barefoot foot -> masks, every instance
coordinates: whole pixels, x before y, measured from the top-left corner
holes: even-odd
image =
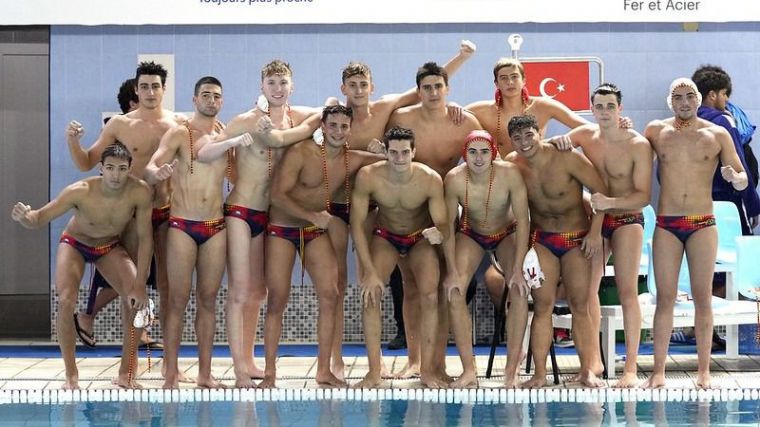
[[[613,387],[618,388],[630,388],[637,387],[638,383],[638,379],[635,372],[622,373],[623,374],[613,386]]]
[[[539,375],[535,374],[529,380],[521,384],[520,388],[532,389],[536,389],[544,387],[547,383],[545,374]]]
[[[213,376],[205,377],[201,377],[199,376],[196,382],[196,385],[201,388],[214,389],[223,389],[227,388],[227,386],[214,378]]]
[[[394,374],[393,373],[393,377],[397,379],[403,379],[416,378],[420,376],[420,369],[419,365],[415,364],[413,365],[407,365],[400,371]]]
[[[477,379],[476,375],[474,371],[464,371],[457,380],[453,381],[449,386],[456,389],[465,388],[472,388],[477,386]]]
[[[652,389],[663,388],[665,385],[665,378],[664,374],[653,374],[640,386],[643,388],[648,388]]]

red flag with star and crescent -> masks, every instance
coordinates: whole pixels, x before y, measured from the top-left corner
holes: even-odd
[[[552,98],[564,104],[573,111],[590,111],[589,88],[590,74],[588,61],[553,61],[551,62],[522,62],[525,72],[527,89],[531,96],[542,96]]]

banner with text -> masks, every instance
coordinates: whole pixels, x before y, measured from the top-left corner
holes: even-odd
[[[760,20],[760,3],[756,0],[588,0],[574,1],[552,0],[272,0],[25,0],[0,0],[0,25],[93,25],[116,24],[140,25],[148,24],[322,24],[359,23],[367,24],[412,23],[461,23],[578,22],[743,22]]]

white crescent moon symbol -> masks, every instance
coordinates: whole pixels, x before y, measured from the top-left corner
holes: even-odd
[[[539,87],[540,94],[545,97],[553,98],[557,95],[548,95],[545,90],[545,87],[547,83],[552,82],[556,82],[556,80],[550,77],[549,77],[542,80]]]

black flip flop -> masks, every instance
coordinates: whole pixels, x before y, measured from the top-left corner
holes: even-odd
[[[153,341],[146,343],[142,343],[139,345],[139,349],[142,350],[150,349],[153,350],[163,350],[164,348],[163,344],[161,342],[157,341]]]
[[[92,348],[96,348],[96,342],[95,338],[93,334],[83,329],[80,325],[78,321],[78,313],[74,313],[73,317],[74,319],[74,323],[76,332],[81,342],[87,347]]]

